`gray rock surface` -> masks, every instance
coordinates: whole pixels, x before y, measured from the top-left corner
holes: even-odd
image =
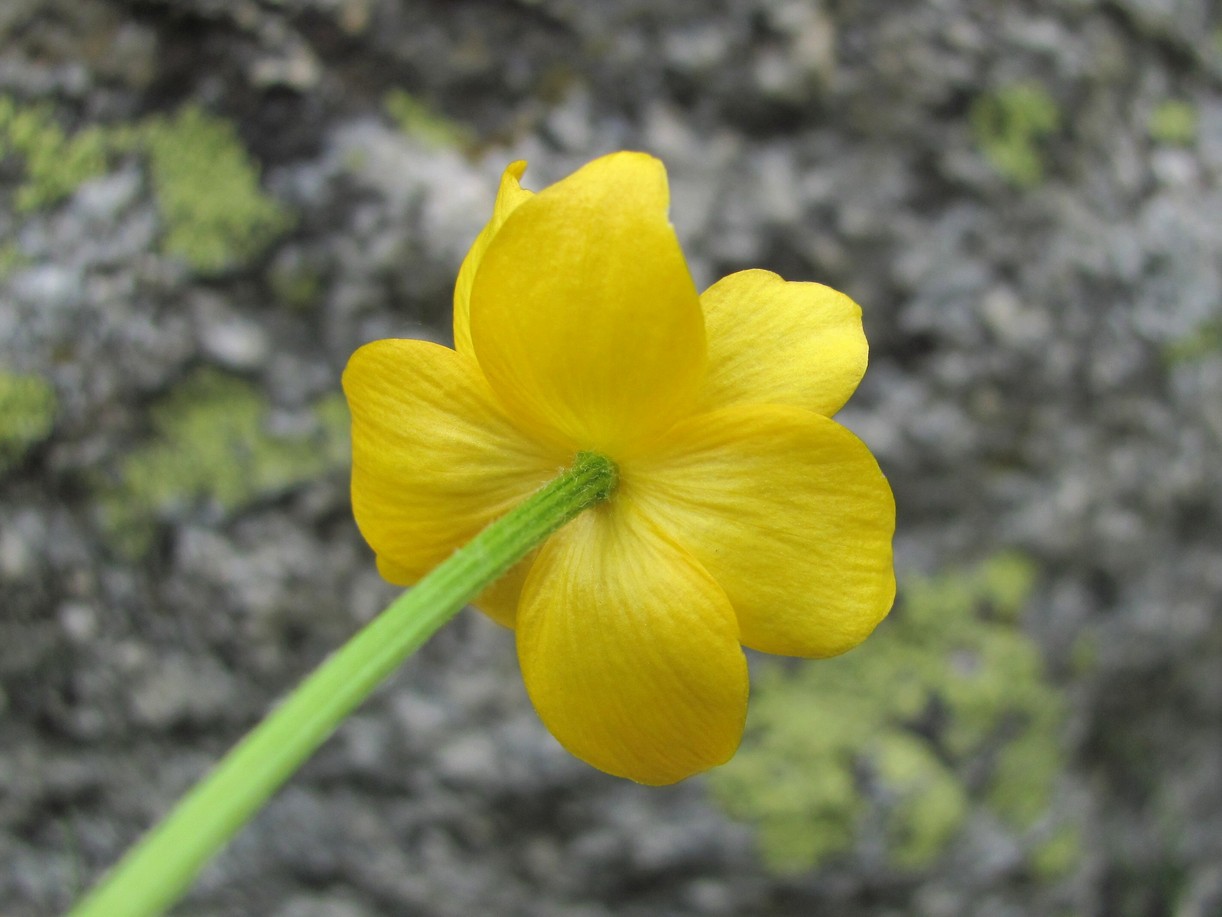
[[[12,917],[58,914],[291,685],[391,598],[350,519],[344,461],[320,460],[167,494],[130,479],[133,454],[149,467],[194,468],[201,438],[162,423],[159,406],[200,372],[220,372],[274,443],[316,442],[346,357],[362,342],[392,335],[444,340],[456,267],[485,218],[503,164],[523,157],[538,188],[606,150],[637,147],[663,156],[672,178],[673,216],[699,286],[746,266],[832,284],[861,302],[872,347],[870,373],[841,419],[870,444],[897,492],[900,571],[936,571],[1012,549],[1034,560],[1039,575],[1024,626],[1066,702],[1064,807],[1081,831],[1082,858],[1059,878],[1033,876],[1014,837],[980,815],[942,858],[912,870],[861,847],[800,874],[776,875],[761,858],[752,828],[725,815],[701,779],[655,791],[603,776],[564,754],[535,718],[518,678],[511,634],[469,611],[447,627],[362,708],[204,873],[175,914],[295,917],[514,915],[1151,915],[1206,917],[1222,913],[1222,199],[1222,19],[1206,0],[885,3],[881,0],[649,2],[427,0],[7,0],[0,9],[0,96],[41,111],[71,139],[94,127],[112,137],[102,162],[59,197],[32,209],[18,204],[35,168],[0,122],[0,373],[40,376],[55,391],[54,427],[0,472],[0,913]],[[168,245],[168,200],[137,137],[141,126],[195,105],[230,124],[289,223],[220,270],[203,269]],[[972,115],[980,99],[1033,84],[1053,106],[1054,128],[986,137]],[[399,90],[419,104],[397,119],[387,94]]]

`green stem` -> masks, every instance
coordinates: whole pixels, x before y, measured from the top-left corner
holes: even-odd
[[[397,600],[329,657],[197,784],[156,828],[144,837],[99,885],[71,911],[69,917],[143,917],[160,913],[180,896],[200,869],[223,846],[331,733],[395,668],[445,622],[551,534],[583,510],[608,498],[617,483],[615,464],[598,454],[580,453],[573,466],[504,517],[489,526]]]

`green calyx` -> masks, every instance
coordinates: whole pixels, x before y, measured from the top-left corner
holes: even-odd
[[[611,460],[597,453],[591,452],[581,452],[576,455],[574,464],[568,473],[583,480],[588,480],[586,487],[592,505],[609,499],[618,485],[618,468]]]
[[[490,525],[417,586],[416,591],[453,564],[460,563],[459,570],[469,570],[477,587],[463,600],[464,604],[473,599],[554,532],[584,510],[604,501],[614,492],[618,479],[618,469],[611,460],[597,453],[583,452],[577,454],[571,467],[531,496],[508,514]],[[461,563],[469,557],[471,564]]]

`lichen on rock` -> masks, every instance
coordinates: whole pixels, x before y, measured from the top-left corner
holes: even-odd
[[[1065,703],[1043,674],[1039,651],[1017,626],[1035,572],[1029,561],[1015,554],[1001,554],[973,568],[902,578],[900,606],[872,638],[872,650],[791,668],[775,664],[764,668],[756,682],[746,738],[737,758],[710,776],[715,798],[734,816],[756,826],[765,863],[779,873],[807,870],[854,846],[875,831],[897,869],[919,869],[931,865],[950,845],[979,801],[985,804],[1020,836],[1046,814],[1064,761],[1059,742]]]
[[[18,464],[32,447],[46,438],[52,430],[57,408],[57,399],[52,385],[40,376],[28,374],[16,374],[0,371],[0,474],[4,474]]]
[[[116,471],[96,482],[100,518],[115,547],[122,554],[139,557],[149,546],[156,523],[185,519],[194,514],[218,521],[260,500],[275,497],[330,471],[345,467],[348,458],[347,417],[342,397],[333,394],[320,400],[290,430],[272,430],[269,405],[257,387],[239,378],[213,370],[200,370],[177,386],[151,408],[152,436],[125,455]]]
[[[22,175],[13,192],[13,209],[24,214],[57,204],[71,193],[84,181],[104,172],[108,147],[105,131],[97,126],[86,127],[70,135],[60,126],[53,107],[46,103],[20,104],[10,96],[0,95],[0,166],[8,159],[14,160]]]
[[[167,252],[182,258],[201,274],[218,274],[243,264],[260,255],[293,222],[287,210],[260,188],[258,167],[243,146],[232,124],[191,104],[172,116],[153,119],[138,129],[135,142],[149,155],[154,190],[165,227],[164,246]]]

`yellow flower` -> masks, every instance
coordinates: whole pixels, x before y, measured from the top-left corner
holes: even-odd
[[[742,647],[802,657],[836,656],[864,640],[889,610],[895,590],[891,551],[895,512],[891,491],[866,446],[830,418],[855,390],[868,360],[859,307],[846,296],[819,284],[789,282],[758,269],[729,275],[698,296],[668,217],[668,191],[663,164],[639,152],[600,158],[536,195],[519,187],[525,163],[506,169],[492,218],[461,266],[454,297],[454,350],[418,340],[381,340],[356,351],[343,377],[353,416],[353,505],[357,522],[387,580],[408,586],[569,465],[577,452],[600,452],[618,465],[618,488],[608,501],[580,514],[476,600],[477,607],[515,632],[527,692],[543,721],[569,752],[607,772],[649,784],[668,784],[728,760],[739,743],[746,712],[748,676]]]

